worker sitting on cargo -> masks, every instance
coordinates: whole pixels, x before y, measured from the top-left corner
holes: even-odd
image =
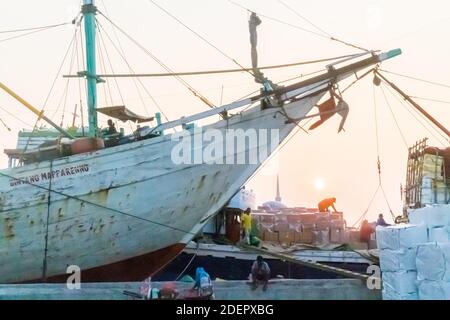
[[[378,219],[376,223],[377,226],[386,227],[390,226],[391,225],[387,223],[384,219],[384,218],[383,214],[379,214],[379,215]]]
[[[203,267],[198,267],[196,270],[196,274],[194,287],[191,289],[196,290],[198,290],[198,295],[199,297],[210,296],[213,294],[213,290],[212,283],[210,276],[205,270]]]
[[[250,235],[252,226],[251,209],[249,208],[247,208],[243,213],[241,217],[241,221],[242,237],[247,245],[250,245]]]
[[[116,130],[115,125],[111,119],[110,118],[107,122],[108,126],[107,133],[108,135],[112,135],[117,133],[117,128]]]
[[[328,212],[329,207],[332,207],[334,211],[334,212],[338,212],[337,211],[334,205],[336,202],[336,198],[332,197],[334,198],[325,199],[321,201],[318,205],[320,213],[321,212]]]
[[[253,263],[251,271],[252,279],[252,289],[255,290],[258,286],[259,282],[263,284],[263,291],[267,291],[268,282],[270,278],[270,269],[268,264],[264,261],[262,256],[258,256],[255,262]]]

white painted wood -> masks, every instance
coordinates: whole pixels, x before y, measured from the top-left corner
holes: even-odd
[[[67,265],[79,265],[82,270],[120,261],[164,248],[177,243],[188,243],[192,238],[217,211],[221,209],[257,169],[261,165],[174,165],[170,157],[174,144],[169,134],[161,137],[106,149],[97,152],[58,159],[51,163],[47,161],[0,171],[4,175],[21,178],[44,174],[52,169],[59,170],[85,165],[89,166],[89,171],[57,177],[52,180],[52,189],[67,195],[157,222],[161,225],[153,224],[53,192],[51,198],[48,246],[47,276],[65,274]],[[0,283],[17,282],[40,278],[42,275],[49,191],[26,184],[11,186],[9,178],[0,175]],[[286,123],[286,118],[280,114],[278,108],[261,110],[255,107],[226,121],[222,120],[207,127],[220,130],[231,129],[280,129],[280,141],[284,140],[296,125]],[[288,104],[285,108],[292,118],[304,117],[321,98],[322,94]],[[36,184],[47,189],[50,182],[40,180]],[[173,230],[162,225],[167,225],[187,232]],[[246,148],[245,153],[252,151]]]

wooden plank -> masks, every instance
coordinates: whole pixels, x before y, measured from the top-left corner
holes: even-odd
[[[368,281],[369,275],[357,273],[352,271],[334,267],[319,263],[300,260],[295,259],[287,255],[279,253],[272,252],[268,250],[260,248],[253,247],[245,245],[239,247],[246,250],[259,252],[276,258],[296,264],[307,267],[337,274],[343,276],[355,279],[359,279],[364,281]]]

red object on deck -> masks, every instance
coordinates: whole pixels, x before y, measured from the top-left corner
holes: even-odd
[[[96,151],[105,148],[104,140],[103,139],[95,138],[82,138],[74,141],[71,146],[71,151],[73,155],[79,154]]]

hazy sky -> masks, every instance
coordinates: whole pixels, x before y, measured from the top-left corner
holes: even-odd
[[[299,133],[280,151],[279,169],[283,201],[291,206],[314,206],[324,197],[336,196],[338,209],[343,210],[349,222],[355,221],[365,210],[378,184],[375,131],[373,85],[369,77],[344,95],[351,108],[345,133],[337,135],[338,116],[311,134]],[[349,0],[343,1],[318,0],[314,1],[283,0],[304,16],[334,36],[370,49],[388,50],[399,47],[403,49],[403,55],[382,65],[384,69],[434,81],[450,84],[450,3],[446,0],[414,1]],[[101,0],[96,2],[100,9],[173,70],[188,71],[236,67],[235,65],[166,15],[148,0],[121,1],[117,0]],[[16,34],[0,33],[0,79],[40,109],[43,105],[74,32],[74,26],[64,26],[17,39],[1,41]],[[248,13],[226,0],[161,0],[157,2],[243,65],[250,65],[248,25]],[[259,29],[259,52],[261,66],[337,56],[359,51],[262,17],[263,23]],[[381,91],[377,87],[375,94],[378,110],[380,145],[384,188],[396,214],[401,214],[400,184],[404,183],[407,150]],[[70,21],[77,14],[79,0],[17,0],[0,2],[0,32],[12,29],[47,25]],[[146,88],[171,120],[208,109],[175,80],[171,78],[142,79]],[[115,34],[108,21],[99,17],[108,54],[103,53],[104,64],[97,66],[111,72],[108,57],[117,73],[130,71],[108,39],[119,40],[128,62],[136,72],[164,72],[162,68],[119,33]],[[258,88],[250,76],[243,74],[185,78],[189,83],[216,104],[220,103],[222,86],[224,87],[223,102],[230,102]],[[100,105],[122,104],[122,99],[130,109],[142,114],[158,112],[156,106],[144,90],[129,79],[118,81],[119,92],[113,79],[107,85],[99,86]],[[15,148],[17,130],[34,124],[35,117],[5,94],[0,93],[0,118],[12,129],[11,133],[0,123],[0,148]],[[79,101],[78,82],[73,80],[69,84],[66,104],[63,94],[66,82],[60,76],[47,104],[47,114],[60,124],[64,112],[64,125],[71,123],[74,106]],[[433,145],[442,146],[385,88],[387,97],[408,145],[424,137],[430,137]],[[312,26],[274,0],[235,0],[240,4],[264,15],[312,30]],[[450,101],[450,92],[448,88],[434,86],[394,76],[388,76],[408,93],[415,96]],[[248,186],[256,192],[259,203],[274,198],[276,177],[270,169],[255,176]],[[266,75],[277,82],[319,69],[324,65],[267,71]],[[446,125],[450,125],[450,105],[442,103],[421,101],[428,111]],[[380,211],[388,214],[385,202],[380,193],[367,217],[373,220]],[[61,73],[70,73],[71,50]],[[321,191],[314,187],[321,178],[325,187]],[[0,155],[0,165],[7,166],[6,157]],[[71,72],[78,71],[74,58]]]

